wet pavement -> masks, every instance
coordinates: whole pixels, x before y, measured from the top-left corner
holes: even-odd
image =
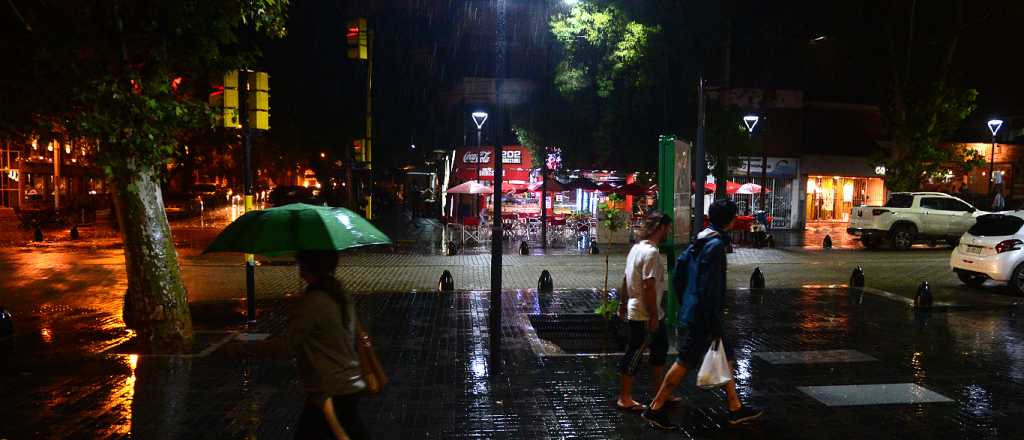
[[[732,291],[726,331],[737,352],[736,376],[743,399],[766,408],[764,420],[742,428],[724,428],[725,393],[698,389],[690,372],[679,392],[686,402],[670,412],[684,432],[656,433],[636,416],[615,410],[616,372],[616,340],[605,322],[594,319],[591,311],[601,298],[592,290],[538,294],[532,291],[511,291],[504,294],[503,363],[496,372],[488,362],[487,295],[479,292],[356,295],[359,312],[371,331],[391,381],[383,395],[365,398],[362,413],[376,438],[739,438],[1011,438],[1024,411],[1018,396],[1024,389],[1024,329],[1016,311],[916,313],[884,297],[839,289]],[[103,311],[71,306],[39,310],[38,316],[18,316],[16,338],[0,343],[7,355],[1,365],[0,438],[289,438],[303,399],[292,361],[286,358],[236,358],[215,350],[204,356],[143,356],[102,353],[124,341],[128,334],[117,328],[118,319]],[[222,301],[193,304],[204,345],[219,345],[230,332],[243,330],[240,302]],[[603,340],[599,351],[581,357],[557,348],[577,343],[580,336],[532,326],[541,317],[556,325],[560,320],[593,323],[587,338]],[[253,332],[279,332],[294,297],[263,301],[259,323]],[[641,369],[635,396],[642,401],[652,396],[646,369]],[[110,322],[109,331],[96,331],[95,322]]]
[[[688,401],[672,415],[687,428],[683,438],[770,438],[871,437],[1013,438],[1024,369],[1024,348],[1017,307],[1023,300],[999,285],[966,289],[948,269],[948,249],[920,246],[905,252],[861,250],[856,242],[834,235],[835,250],[823,250],[815,242],[833,230],[822,228],[780,239],[780,249],[737,248],[729,257],[728,285],[736,287],[729,313],[739,361],[737,375],[744,396],[770,410],[764,421],[748,428],[724,429],[719,423],[724,407],[724,393],[695,389],[692,372],[681,392]],[[1,227],[0,237],[0,303],[15,314],[16,338],[0,342],[0,396],[0,438],[289,438],[303,398],[291,359],[234,359],[217,351],[239,331],[278,332],[302,284],[287,259],[266,260],[257,268],[258,326],[244,327],[244,275],[240,255],[200,255],[201,250],[233,213],[227,208],[215,216],[171,221],[199,341],[190,353],[172,357],[135,356],[119,313],[126,283],[118,235],[103,225],[82,229],[83,240],[64,240],[59,229],[47,230],[44,243],[19,242],[32,231]],[[501,375],[488,364],[487,294],[475,291],[489,287],[489,259],[485,247],[465,249],[455,257],[440,256],[432,243],[417,247],[416,231],[429,231],[433,223],[425,221],[408,235],[396,234],[397,247],[345,255],[337,275],[357,296],[363,319],[370,324],[392,383],[383,395],[366,399],[364,413],[378,438],[593,438],[680,437],[682,433],[656,434],[635,416],[614,410],[616,354],[622,341],[608,324],[591,313],[601,299],[593,289],[603,284],[606,254],[611,254],[611,273],[622,273],[625,247],[614,247],[594,256],[567,245],[519,257],[517,246],[506,245],[503,350]],[[920,281],[930,281],[938,307],[927,314],[915,313],[909,305]],[[843,287],[855,266],[864,266],[868,289],[851,297]],[[550,270],[561,292],[537,295],[532,289],[541,270]],[[458,294],[433,294],[441,270],[453,271]],[[744,290],[754,266],[764,271],[770,291]],[[642,369],[636,396],[648,400],[653,391]]]

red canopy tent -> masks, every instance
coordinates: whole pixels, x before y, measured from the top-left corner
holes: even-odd
[[[568,185],[563,184],[556,179],[550,178],[547,181],[547,192],[552,193],[561,192],[569,190]],[[535,182],[528,187],[531,192],[538,192],[542,191],[543,187],[543,182]]]

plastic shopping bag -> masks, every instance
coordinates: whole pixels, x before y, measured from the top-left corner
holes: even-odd
[[[732,379],[731,371],[723,349],[721,339],[715,339],[704,357],[703,362],[697,376],[697,386],[706,389],[719,387],[724,385]]]

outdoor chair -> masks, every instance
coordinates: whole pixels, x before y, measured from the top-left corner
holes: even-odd
[[[482,225],[479,217],[466,217],[462,223],[462,241],[464,244],[467,240],[471,240],[477,243],[484,243],[485,241],[487,228]]]

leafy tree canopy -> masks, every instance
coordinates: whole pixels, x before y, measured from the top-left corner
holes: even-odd
[[[125,170],[156,166],[170,158],[180,139],[191,130],[212,127],[212,114],[207,107],[205,98],[226,70],[253,64],[258,54],[248,38],[259,33],[283,37],[287,0],[231,0],[209,1],[193,0],[138,2],[94,2],[74,0],[62,2],[34,2],[18,4],[21,26],[7,27],[3,32],[15,61],[3,74],[0,87],[9,100],[0,119],[0,134],[10,137],[51,136],[58,129],[73,138],[92,139],[97,161],[112,179],[122,175]]]
[[[640,86],[645,78],[640,67],[651,36],[659,31],[658,26],[651,26],[629,20],[622,11],[613,5],[601,5],[597,3],[583,2],[576,4],[567,14],[555,16],[550,23],[551,32],[563,48],[564,56],[557,68],[555,82],[561,93],[570,96],[593,89],[600,98],[608,98],[619,85]]]

